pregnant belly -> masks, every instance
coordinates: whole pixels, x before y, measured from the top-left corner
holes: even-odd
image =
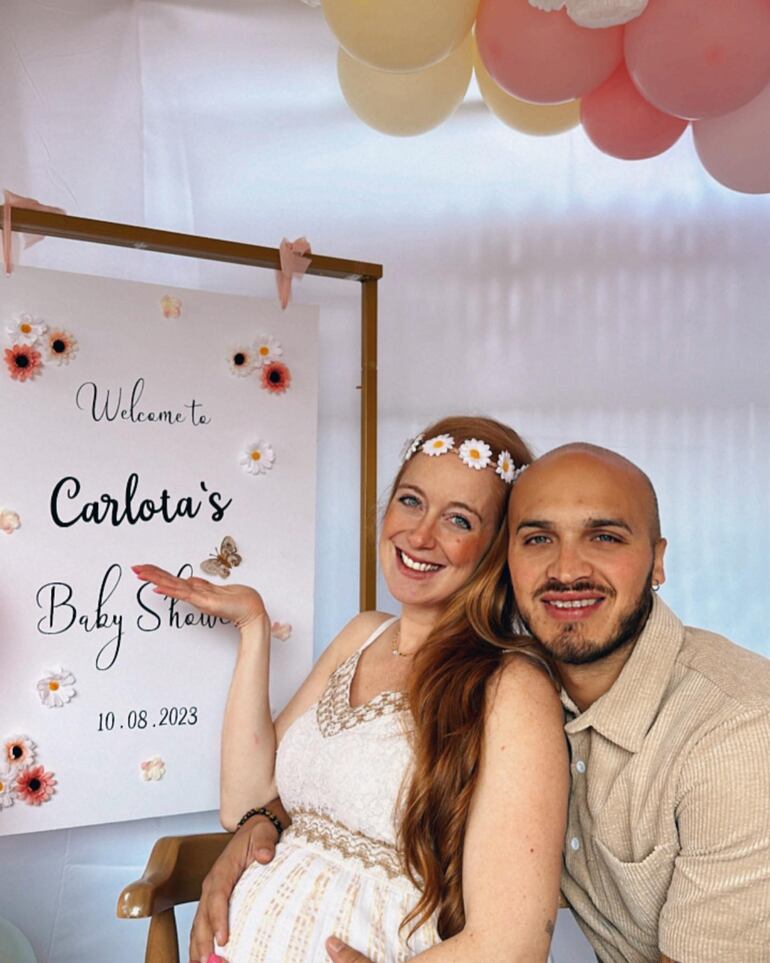
[[[400,963],[440,941],[431,920],[407,940],[407,929],[399,930],[402,920],[416,902],[418,893],[405,877],[388,878],[378,867],[368,867],[359,859],[288,833],[277,848],[275,859],[267,865],[255,863],[248,868],[234,890],[230,906],[230,941],[220,952],[229,963],[329,963],[324,944],[328,936],[335,935],[349,943],[376,963]]]

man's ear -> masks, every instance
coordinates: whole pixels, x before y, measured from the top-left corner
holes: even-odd
[[[660,538],[653,546],[654,553],[652,571],[652,575],[653,581],[661,585],[665,582],[664,556],[667,545],[666,539]]]

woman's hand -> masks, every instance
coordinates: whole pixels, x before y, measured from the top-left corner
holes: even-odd
[[[143,564],[131,567],[137,577],[154,585],[153,592],[188,603],[206,614],[228,620],[240,629],[267,615],[261,596],[254,589],[244,585],[216,585],[205,579],[194,577],[182,579],[159,567],[152,565]]]

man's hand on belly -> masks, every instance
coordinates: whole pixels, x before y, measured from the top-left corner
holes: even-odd
[[[203,881],[201,897],[190,934],[190,963],[207,963],[214,950],[214,938],[220,946],[225,945],[229,937],[228,928],[228,908],[231,895],[236,884],[247,867],[256,861],[263,864],[269,863],[274,857],[278,834],[276,829],[269,819],[263,816],[254,816],[235,832],[225,848]],[[283,813],[278,800],[270,803],[271,810]],[[284,825],[289,823],[288,816]]]
[[[356,951],[340,940],[335,937],[330,937],[326,942],[326,949],[330,956],[333,963],[371,963],[371,961],[360,953]]]

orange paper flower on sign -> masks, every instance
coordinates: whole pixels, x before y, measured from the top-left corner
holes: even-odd
[[[23,382],[36,376],[42,368],[41,353],[33,347],[26,345],[16,344],[4,350],[5,360],[11,379]]]
[[[49,331],[45,339],[48,357],[49,360],[58,365],[67,365],[77,353],[78,349],[78,345],[77,341],[72,334],[65,330],[60,328],[56,328]]]
[[[263,388],[271,393],[278,394],[284,393],[289,388],[292,379],[290,369],[282,362],[275,361],[265,365],[261,369],[261,384]]]
[[[16,779],[15,789],[19,800],[29,805],[38,806],[48,801],[55,792],[56,780],[53,773],[45,771],[44,765],[37,765],[26,768],[19,773]]]
[[[4,747],[3,752],[5,765],[12,770],[29,766],[34,762],[36,754],[36,744],[28,737],[23,735],[19,735],[8,738],[4,742]]]

